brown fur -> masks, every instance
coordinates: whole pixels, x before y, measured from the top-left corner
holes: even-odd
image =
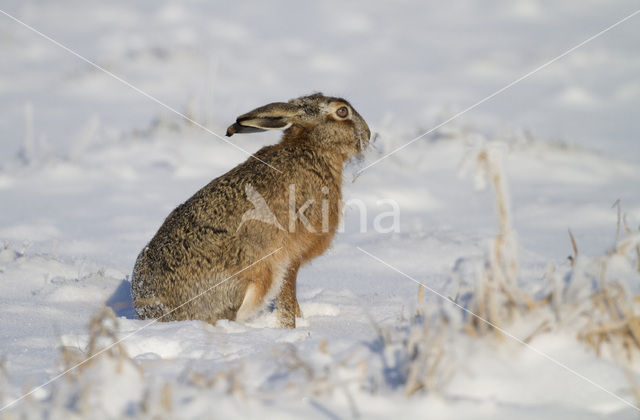
[[[173,211],[137,258],[132,277],[132,292],[135,308],[140,318],[159,318],[166,320],[199,319],[214,323],[219,319],[249,318],[273,292],[277,292],[276,303],[281,326],[295,328],[295,315],[301,316],[296,296],[296,280],[298,269],[308,261],[320,255],[329,247],[339,222],[343,164],[369,142],[370,132],[364,120],[345,100],[316,94],[282,103],[270,104],[243,115],[229,129],[227,135],[287,127],[279,144],[263,147],[253,157],[211,182]],[[260,193],[284,230],[275,225],[257,220],[241,221],[244,213],[255,208],[247,199],[245,187],[248,183]],[[289,228],[289,184],[295,184],[295,213],[308,200],[315,200],[303,213],[311,227],[311,232],[297,219],[293,233]],[[341,120],[335,112],[341,105],[349,108],[349,117]],[[328,200],[328,218],[323,219],[322,200]],[[260,259],[274,251],[273,255],[257,263]],[[275,289],[280,278],[282,282],[279,291]],[[271,169],[265,162],[279,170]]]

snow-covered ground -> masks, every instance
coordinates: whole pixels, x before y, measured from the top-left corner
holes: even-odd
[[[518,246],[520,289],[541,299],[552,277],[566,280],[563,312],[589,301],[598,261],[608,262],[608,279],[625,283],[629,297],[640,293],[633,248],[623,256],[601,257],[616,245],[617,199],[632,233],[640,226],[640,79],[639,14],[473,110],[345,182],[345,227],[329,251],[299,272],[298,295],[304,316],[295,330],[278,329],[269,310],[248,324],[221,322],[214,326],[195,321],[149,324],[132,316],[128,279],[136,256],[172,209],[213,178],[246,159],[246,155],[0,13],[0,358],[0,404],[4,406],[117,338],[127,338],[94,359],[44,387],[0,413],[41,417],[168,417],[387,418],[391,416],[450,418],[636,418],[638,399],[632,392],[640,370],[637,348],[628,364],[605,346],[599,355],[578,334],[585,325],[580,317],[562,316],[535,330],[552,311],[530,310],[499,326],[534,349],[504,335],[469,333],[463,311],[426,289],[420,317],[416,280],[450,299],[476,284],[499,226],[493,189],[477,189],[477,154],[485,149],[502,155]],[[379,135],[363,161],[350,164],[350,174],[640,8],[636,1],[601,2],[597,1],[392,2],[295,4],[282,1],[267,3],[80,1],[52,2],[3,0],[0,8],[221,135],[236,116],[260,105],[318,91],[347,97]],[[439,359],[424,388],[406,396],[412,365]],[[278,132],[232,137],[233,143],[251,152],[278,140]],[[390,199],[400,208],[399,228],[394,232],[375,231],[376,217],[389,227]],[[575,236],[579,256],[574,267],[566,257],[573,253],[567,229]],[[88,326],[105,305],[113,309],[117,324],[106,314]],[[358,200],[366,204],[365,233],[362,229]]]

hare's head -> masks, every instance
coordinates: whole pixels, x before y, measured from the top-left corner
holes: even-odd
[[[319,93],[302,97],[285,102],[278,102],[265,105],[238,117],[236,122],[227,129],[227,136],[231,136],[236,133],[248,133],[276,129],[285,130],[285,138],[301,141],[313,141],[320,142],[319,146],[326,146],[347,157],[359,153],[368,145],[371,133],[368,126],[364,120],[347,101],[341,98],[328,97]]]

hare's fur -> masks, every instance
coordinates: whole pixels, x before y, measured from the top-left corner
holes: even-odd
[[[329,246],[339,223],[343,164],[369,142],[370,133],[365,121],[345,100],[316,94],[282,103],[269,104],[241,116],[229,129],[227,135],[270,129],[286,129],[279,144],[263,147],[245,162],[211,182],[170,213],[156,234],[138,256],[132,276],[132,292],[135,308],[140,318],[158,318],[163,321],[197,319],[214,323],[219,319],[244,320],[252,316],[265,302],[274,296],[281,326],[295,327],[295,315],[301,316],[296,296],[296,280],[298,269],[305,263],[324,252]],[[261,195],[278,222],[268,224],[264,218],[246,218],[247,211],[255,211],[254,206],[247,198],[247,185]],[[348,107],[348,118],[341,118],[344,108]],[[290,217],[302,208],[300,217]]]

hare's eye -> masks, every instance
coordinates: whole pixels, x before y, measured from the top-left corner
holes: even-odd
[[[348,116],[349,112],[347,107],[346,106],[342,106],[336,110],[336,115],[341,118],[345,118]]]

